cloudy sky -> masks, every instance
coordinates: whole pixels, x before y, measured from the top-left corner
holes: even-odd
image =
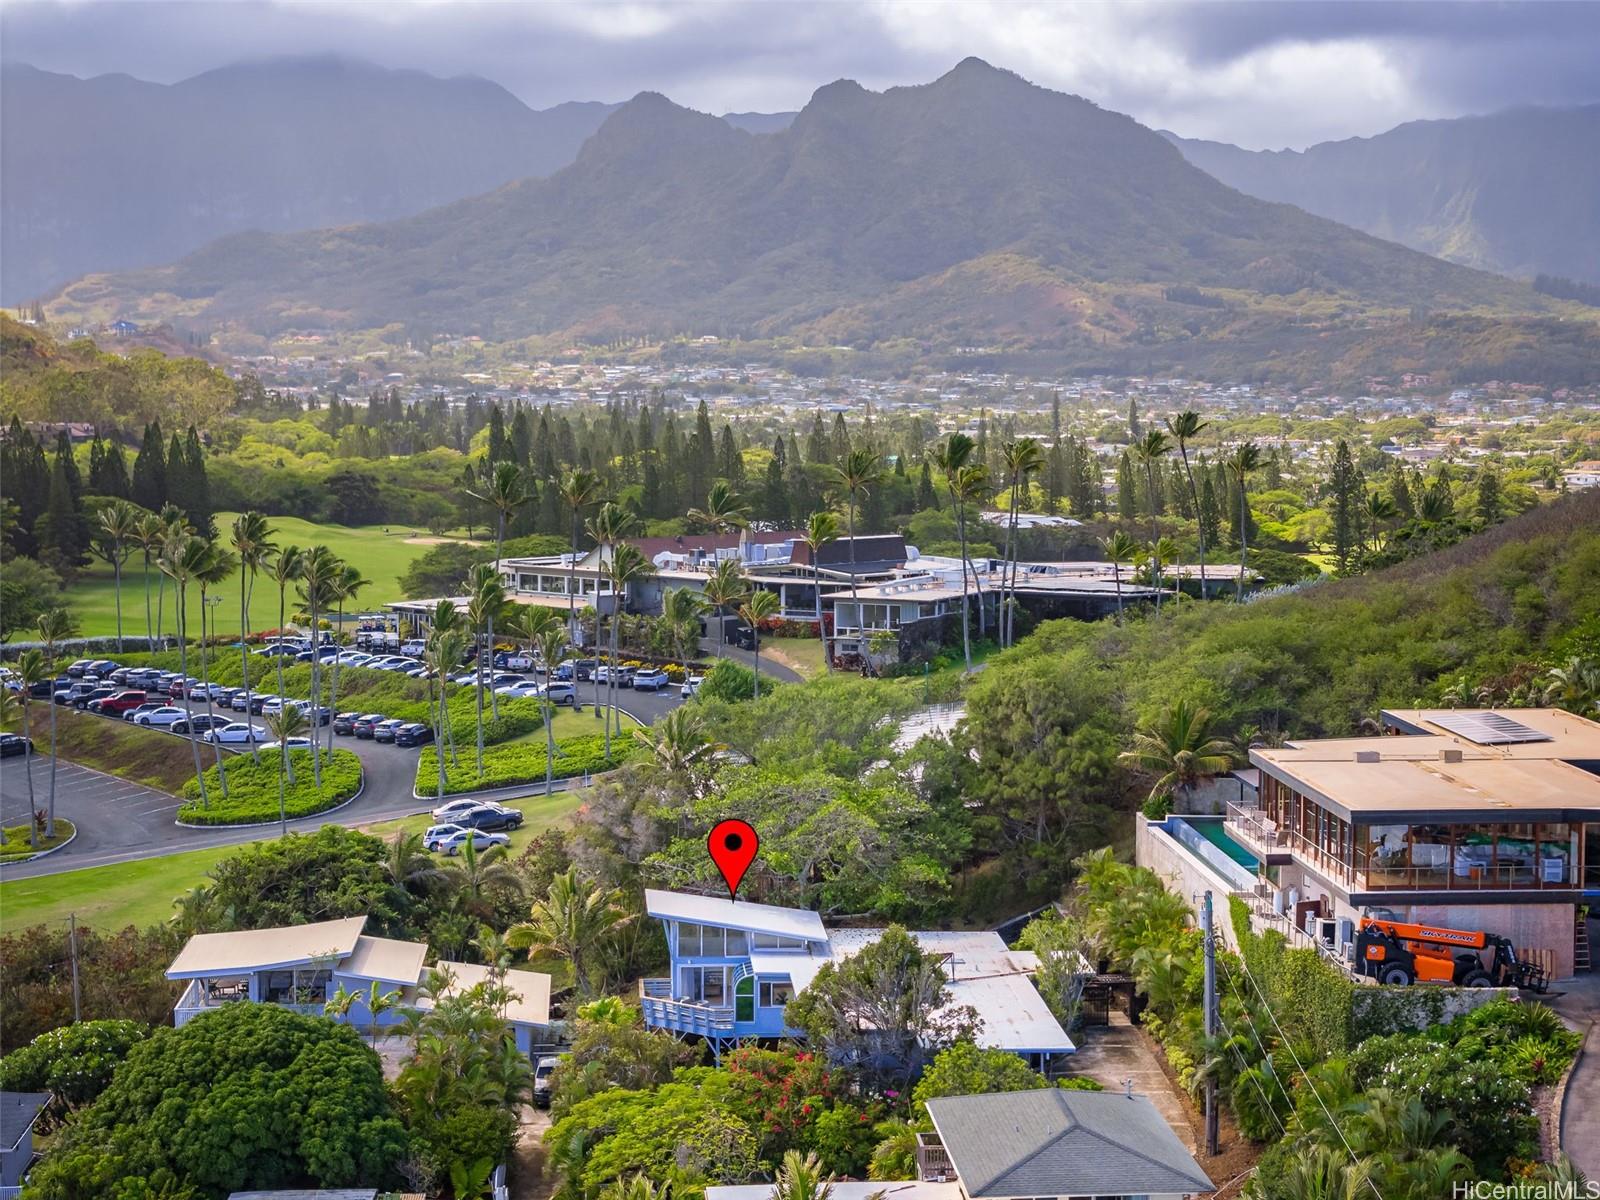
[[[714,112],[794,109],[823,83],[846,76],[873,88],[928,81],[971,53],[1045,85],[1082,95],[1155,126],[1261,149],[1378,132],[1405,120],[1492,111],[1517,104],[1569,104],[1600,100],[1600,3],[1381,2],[1117,0],[1100,4],[1019,0],[636,0],[549,3],[388,0],[275,3],[256,0],[118,0],[112,3],[0,0],[0,52],[5,59],[84,76],[115,71],[166,83],[241,59],[332,52],[445,75],[472,73],[497,81],[536,108],[571,99],[621,100],[641,90],[659,90],[683,105]]]

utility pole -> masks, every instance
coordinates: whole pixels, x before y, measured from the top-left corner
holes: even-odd
[[[1214,1041],[1218,1031],[1215,943],[1212,893],[1208,889],[1204,895],[1202,914],[1204,946],[1204,1033],[1208,1042]],[[1214,1157],[1218,1152],[1218,1118],[1215,1073],[1208,1071],[1205,1092],[1205,1125],[1207,1154]]]
[[[69,952],[71,971],[73,1007],[73,1019],[75,1024],[81,1020],[81,1009],[78,952],[76,935],[75,912],[69,915]]]

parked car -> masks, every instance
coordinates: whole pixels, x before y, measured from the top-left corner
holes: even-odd
[[[429,744],[434,741],[434,731],[429,725],[420,723],[407,723],[400,726],[395,731],[394,742],[397,746],[406,747],[414,747]]]
[[[255,655],[264,657],[297,656],[302,652],[303,647],[288,643],[277,643],[254,651]]]
[[[554,1071],[560,1064],[560,1057],[547,1056],[539,1058],[536,1065],[532,1088],[532,1098],[536,1108],[547,1109],[551,1106],[553,1078]]]
[[[470,840],[478,850],[497,845],[509,848],[510,840],[506,834],[486,832],[478,829],[464,829],[455,833],[444,836],[437,841],[434,848],[436,852],[452,856],[459,853],[463,845]]]
[[[343,712],[336,715],[333,719],[333,732],[338,735],[347,736],[352,735],[354,723],[360,718],[361,714],[354,712]]]
[[[176,677],[167,685],[166,692],[173,699],[182,699],[186,690],[198,685],[199,681],[191,677]]]
[[[363,666],[373,660],[373,655],[351,650],[347,650],[338,653],[333,656],[340,665],[355,667]]]
[[[192,719],[178,720],[170,726],[172,732],[182,734],[203,734],[211,730],[220,728],[230,723],[227,717],[215,714],[198,713]]]
[[[295,703],[292,699],[272,694],[260,697],[261,702],[259,707],[254,707],[255,697],[251,698],[254,710],[264,716],[277,716],[286,705],[291,705]]]
[[[542,686],[534,683],[522,683],[520,684],[493,688],[495,694],[505,698],[538,698],[542,692]]]
[[[554,682],[539,689],[538,694],[541,698],[546,698],[551,703],[558,706],[576,704],[576,686],[571,683]]]
[[[285,740],[289,750],[312,749],[312,739],[304,736],[294,736]],[[277,740],[260,743],[259,750],[277,752],[284,744]]]
[[[634,690],[658,692],[669,685],[670,681],[666,671],[658,669],[640,670],[634,677],[632,684]]]
[[[459,814],[480,807],[489,807],[502,808],[502,806],[489,802],[468,798],[457,798],[435,808],[431,814],[434,819],[441,822],[449,821],[453,822]]]
[[[464,827],[452,822],[447,822],[431,826],[424,832],[422,841],[425,849],[432,852],[437,849],[440,840],[451,835],[464,832]]]
[[[264,740],[265,730],[258,726],[245,722],[230,722],[204,733],[204,740],[211,743],[232,744],[247,744]]]
[[[217,700],[221,692],[225,691],[224,685],[213,683],[195,682],[188,687],[188,695],[191,700],[205,700],[209,694],[213,701]]]
[[[75,679],[80,678],[88,671],[93,660],[85,658],[73,661],[66,669],[67,675]]]
[[[117,695],[122,690],[114,686],[107,685],[97,687],[73,700],[73,707],[82,710],[87,710],[90,705]]]
[[[94,691],[98,685],[84,682],[80,679],[64,689],[58,689],[53,695],[54,703],[67,706],[74,705],[78,699],[89,696]]]
[[[426,641],[421,639],[410,639],[402,642],[399,653],[412,657],[417,657],[426,652]]]
[[[376,743],[393,744],[396,740],[396,733],[399,727],[408,722],[398,719],[388,719],[377,723],[373,726],[372,737]]]
[[[698,674],[694,674],[686,677],[680,689],[680,694],[684,699],[696,695],[703,681],[704,677]]]
[[[110,716],[122,716],[148,702],[147,694],[141,690],[124,690],[105,699],[91,702],[93,711]]]
[[[2,733],[0,737],[0,758],[18,756],[26,754],[30,755],[34,753],[35,749],[33,741],[28,737],[13,733]]]
[[[353,724],[352,733],[358,739],[373,739],[376,725],[388,719],[383,713],[368,713],[358,718]]]
[[[502,830],[519,828],[523,823],[525,815],[518,810],[512,809],[496,804],[480,804],[453,816],[452,820],[459,825],[484,830]]]
[[[231,700],[228,706],[234,711],[242,713],[246,712],[254,701],[262,696],[260,692],[246,693],[242,688]]]
[[[136,725],[151,727],[169,727],[178,721],[186,719],[188,715],[184,709],[174,706],[168,705],[153,709],[140,715],[134,719]]]
[[[305,716],[310,724],[317,726],[327,725],[332,718],[332,710],[326,706],[313,706],[309,700],[297,700],[292,702]]]
[[[57,691],[69,690],[73,683],[72,679],[63,676],[59,678],[38,680],[29,689],[30,698],[44,699],[53,697]]]
[[[122,714],[122,720],[129,722],[136,722],[138,716],[159,708],[168,707],[166,702],[147,700],[145,702]]]
[[[497,653],[493,656],[492,665],[497,669],[513,671],[525,671],[531,669],[533,665],[533,661],[530,655],[523,651],[503,651]]]

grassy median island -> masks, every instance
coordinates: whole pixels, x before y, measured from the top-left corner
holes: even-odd
[[[215,764],[204,772],[209,803],[202,807],[198,782],[191,777],[182,790],[185,798],[176,818],[184,823],[210,825],[238,825],[279,820],[279,775],[282,757],[275,752],[263,752],[259,764],[247,755],[235,756],[226,762],[229,795],[224,798]],[[293,750],[289,754],[294,780],[284,788],[284,807],[289,819],[314,815],[350,799],[361,788],[362,772],[359,758],[352,751],[336,749],[330,758],[323,751],[321,788],[316,787],[310,750]]]
[[[25,823],[3,828],[3,840],[0,844],[0,863],[11,863],[24,861],[36,854],[52,849],[65,843],[75,834],[73,822],[58,816],[55,820],[55,837],[46,838],[41,829],[38,847],[31,845],[29,826]]]
[[[484,774],[476,772],[476,750],[472,744],[459,745],[454,764],[446,754],[446,794],[538,783],[546,779],[547,743],[542,737],[484,747]],[[626,729],[623,736],[612,736],[612,756],[606,758],[604,739],[599,732],[557,740],[553,779],[566,779],[609,770],[637,754],[638,746]],[[416,789],[423,797],[437,794],[438,762],[435,747],[424,747],[417,766]]]

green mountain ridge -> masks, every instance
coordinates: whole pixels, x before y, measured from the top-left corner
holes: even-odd
[[[171,319],[193,328],[240,327],[268,335],[291,329],[357,330],[390,327],[560,341],[699,334],[873,347],[908,340],[930,349],[972,345],[1008,352],[1183,363],[1196,348],[1228,342],[1242,329],[1276,332],[1284,352],[1313,347],[1335,331],[1430,322],[1430,312],[1474,312],[1484,319],[1556,317],[1584,311],[1534,294],[1527,286],[1408,250],[1289,207],[1244,196],[1191,165],[1164,138],[1125,117],[969,58],[933,83],[873,93],[848,80],[823,86],[787,129],[757,136],[645,92],[613,112],[566,169],[397,221],[287,235],[249,234],[221,240],[170,267],[88,278],[68,287],[50,304],[51,315]],[[1557,357],[1581,374],[1600,354],[1580,349]]]
[[[1249,195],[1285,203],[1454,262],[1524,278],[1543,273],[1600,283],[1600,103],[1570,108],[1519,108],[1482,116],[1409,122],[1376,136],[1316,144],[1303,151],[1248,151],[1225,143],[1186,139],[1164,132],[1193,164]]]

